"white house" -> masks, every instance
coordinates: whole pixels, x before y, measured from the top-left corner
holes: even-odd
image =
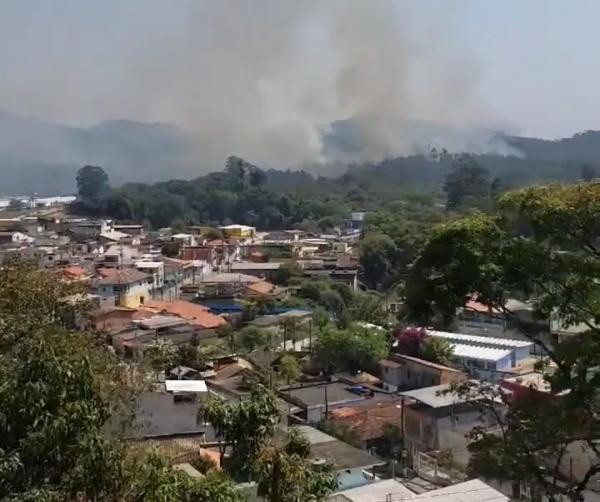
[[[149,275],[152,277],[152,281],[151,290],[157,290],[161,289],[164,285],[165,280],[164,263],[161,261],[147,261],[143,260],[135,263],[136,269]]]

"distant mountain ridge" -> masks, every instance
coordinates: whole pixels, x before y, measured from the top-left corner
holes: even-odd
[[[200,174],[193,168],[193,141],[185,132],[170,124],[156,123],[151,124],[127,120],[112,120],[99,123],[90,127],[72,127],[0,111],[0,175],[2,180],[0,193],[69,193],[75,189],[75,174],[82,165],[88,164],[101,165],[109,174],[112,183],[121,184],[130,181],[159,181],[175,176],[191,178]]]
[[[191,179],[203,174],[199,167],[201,159],[191,136],[174,125],[162,123],[146,123],[128,120],[110,120],[88,127],[77,127],[58,124],[0,110],[0,195],[21,194],[66,194],[75,191],[75,173],[84,164],[100,165],[108,172],[112,184],[119,185],[128,182],[153,182],[174,179]],[[562,169],[585,164],[600,165],[600,131],[586,131],[564,139],[550,140],[513,136],[500,133],[498,137],[523,158],[514,164],[527,170],[528,160],[534,164],[536,173],[544,168],[544,163],[548,164],[549,175],[553,176]],[[485,153],[491,165],[506,164],[506,156]],[[340,165],[335,172],[340,172]]]

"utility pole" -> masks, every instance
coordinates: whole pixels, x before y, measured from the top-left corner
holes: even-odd
[[[406,465],[407,455],[405,437],[405,398],[403,395],[401,398],[401,440],[402,470],[402,474],[403,478],[406,478]]]

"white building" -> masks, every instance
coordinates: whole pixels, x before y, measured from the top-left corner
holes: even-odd
[[[456,362],[467,369],[474,378],[496,381],[514,372],[519,365],[529,358],[534,344],[530,341],[496,337],[461,334],[431,330],[426,330],[426,336],[445,340],[451,345]]]
[[[151,290],[157,290],[161,289],[164,285],[165,274],[164,271],[164,263],[161,261],[139,261],[135,263],[136,269],[149,275],[152,277]]]

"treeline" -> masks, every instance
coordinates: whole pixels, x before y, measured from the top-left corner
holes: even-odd
[[[428,205],[439,203],[453,210],[472,205],[489,210],[489,202],[500,192],[529,184],[555,180],[572,182],[579,179],[591,179],[600,173],[599,169],[590,164],[558,164],[518,157],[491,155],[459,155],[433,149],[427,154],[385,160],[378,163],[349,166],[345,174],[334,178],[314,175],[305,171],[264,170],[238,157],[228,157],[223,171],[211,173],[188,181],[176,180],[151,184],[130,182],[119,188],[111,188],[106,174],[102,168],[87,165],[79,171],[77,179],[79,198],[72,208],[76,213],[93,216],[107,216],[122,221],[143,222],[152,228],[181,227],[191,224],[219,225],[233,223],[247,224],[264,229],[300,228],[310,231],[327,231],[343,222],[352,210],[376,211],[400,201]]]
[[[79,198],[71,209],[78,214],[97,216],[108,216],[118,220],[143,222],[152,228],[171,227],[184,227],[191,224],[220,225],[234,223],[251,225],[264,229],[281,229],[293,227],[325,231],[340,223],[353,207],[352,202],[337,194],[324,194],[320,197],[296,194],[291,190],[275,190],[269,186],[267,172],[237,157],[228,157],[224,171],[212,173],[189,181],[175,180],[153,184],[129,183],[118,189],[111,189],[105,172],[100,167],[86,166],[80,170],[77,179]],[[310,176],[300,176],[304,182],[314,182]]]

